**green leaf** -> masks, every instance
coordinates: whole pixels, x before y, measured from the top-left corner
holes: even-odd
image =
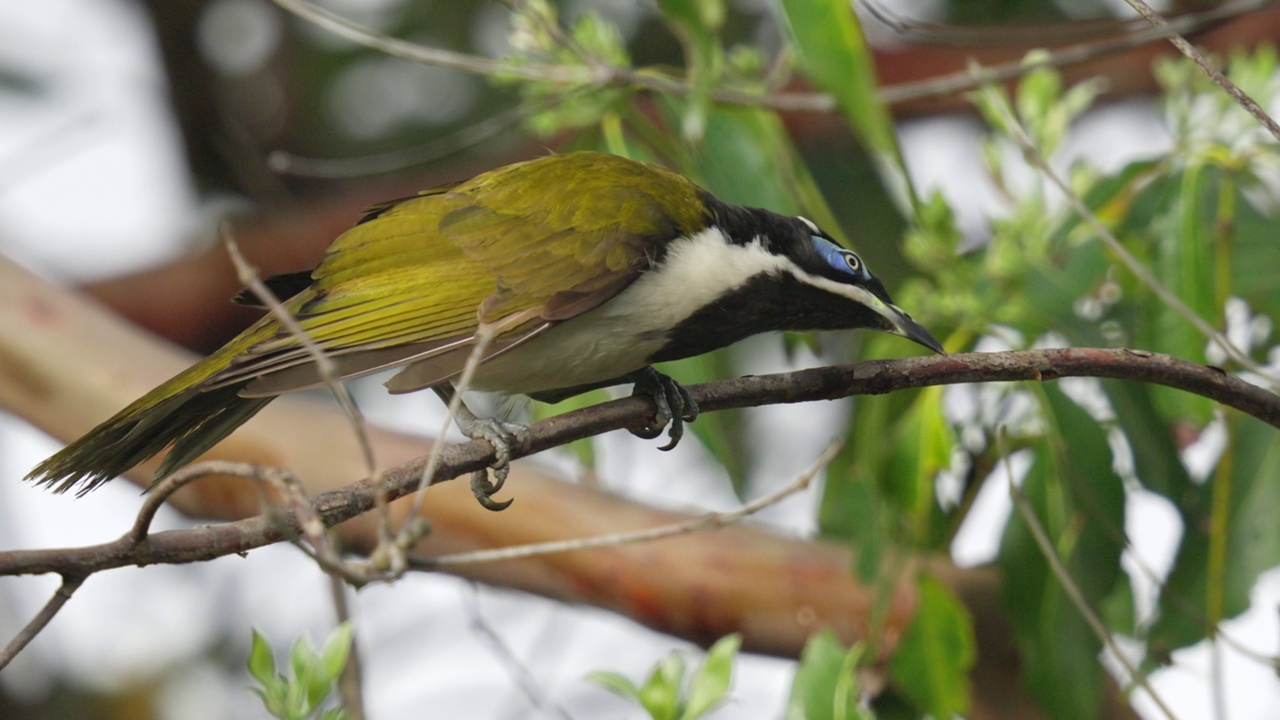
[[[334,682],[341,674],[346,665],[352,645],[352,639],[354,628],[350,620],[340,624],[325,641],[317,659],[314,686],[318,689],[323,688],[323,692],[310,698],[313,705],[318,704],[333,687]]]
[[[782,214],[790,215],[800,212],[793,196],[795,167],[791,161],[791,141],[779,117],[772,111],[746,107],[714,106],[707,117],[708,132],[703,144],[693,158],[693,166],[685,170],[702,181],[708,189],[727,202],[756,207],[765,207]]]
[[[721,73],[724,59],[718,34],[725,21],[726,12],[723,0],[659,0],[657,5],[684,46],[691,90],[687,97],[684,116],[681,123],[683,139],[690,144],[699,144],[707,130],[706,123],[711,106],[710,93]]]
[[[1280,432],[1260,420],[1232,413],[1229,417],[1229,440],[1222,463],[1212,477],[1210,491],[1225,495],[1226,502],[1216,504],[1215,514],[1184,515],[1184,532],[1174,564],[1159,597],[1159,617],[1149,633],[1150,652],[1158,658],[1166,658],[1171,651],[1205,639],[1211,622],[1236,616],[1248,607],[1250,591],[1261,572],[1280,564],[1280,524],[1274,520],[1280,501]],[[1222,556],[1215,562],[1210,548],[1221,547]],[[1214,532],[1225,534],[1216,542]]]
[[[876,160],[883,181],[906,214],[913,215],[918,202],[915,191],[905,170],[890,115],[879,97],[873,56],[865,39],[857,16],[848,2],[841,0],[783,0],[782,6],[802,70],[820,88],[834,96],[841,111],[850,122],[860,140]]]
[[[277,681],[274,655],[271,647],[264,637],[254,629],[251,638],[251,648],[247,662],[248,673],[265,688]]]
[[[976,658],[976,646],[970,614],[956,597],[938,581],[923,574],[918,581],[919,601],[914,618],[894,652],[889,664],[890,679],[902,695],[911,700],[919,710],[936,718],[954,717],[966,713],[970,706],[968,676]]]
[[[1119,579],[1111,593],[1100,602],[1099,613],[1105,625],[1114,632],[1136,637],[1139,632],[1135,599],[1132,584],[1127,577]]]
[[[936,499],[936,479],[940,471],[949,466],[951,451],[955,444],[954,433],[942,414],[942,387],[934,386],[917,393],[908,410],[897,418],[889,434],[891,448],[888,461],[881,475],[881,484],[897,507],[909,530],[908,539],[918,548],[933,549],[945,540],[946,523]]]
[[[605,115],[625,109],[635,89],[613,85],[603,87],[590,80],[591,74],[584,54],[611,66],[626,67],[630,65],[625,43],[615,24],[602,20],[594,11],[580,12],[571,29],[573,43],[565,43],[547,28],[559,25],[555,7],[543,0],[518,3],[512,15],[513,35],[519,39],[511,44],[515,51],[506,61],[516,66],[538,64],[582,67],[582,81],[568,83],[530,80],[500,75],[490,78],[496,85],[517,87],[530,114],[525,122],[530,131],[544,137],[568,130],[594,127]]]
[[[731,683],[733,669],[742,638],[740,634],[735,633],[723,637],[710,648],[701,666],[693,679],[688,695],[687,704],[684,713],[680,716],[681,720],[695,720],[710,712],[724,701]]]
[[[803,650],[792,685],[787,706],[786,720],[841,720],[866,717],[859,708],[862,692],[854,673],[864,651],[860,644],[846,650],[832,631],[825,630],[810,637]]]
[[[1035,146],[1041,155],[1048,158],[1055,153],[1065,137],[1070,125],[1092,102],[1105,87],[1097,80],[1081,82],[1064,93],[1061,75],[1056,68],[1042,66],[1025,74],[1018,84],[1017,101],[1018,116],[1029,131]],[[1046,58],[1048,54],[1042,50],[1036,50],[1027,54],[1025,62],[1030,63]]]
[[[1179,456],[1178,448],[1169,425],[1161,421],[1151,395],[1152,385],[1111,380],[1103,380],[1102,384],[1121,428],[1132,450],[1135,474],[1144,487],[1165,497],[1178,506],[1182,506],[1190,494],[1196,494],[1190,477]]]
[[[1242,197],[1237,203],[1239,210],[1234,233],[1231,257],[1231,286],[1235,294],[1248,300],[1251,306],[1261,313],[1280,318],[1280,293],[1276,292],[1275,269],[1280,266],[1280,243],[1275,242],[1275,229],[1276,219],[1273,215],[1260,212]]]
[[[1153,269],[1160,282],[1177,296],[1193,311],[1212,325],[1220,325],[1221,310],[1215,303],[1214,268],[1213,211],[1216,195],[1216,173],[1203,166],[1191,166],[1184,170],[1172,221],[1177,224],[1158,235],[1158,252]],[[1207,339],[1175,310],[1152,298],[1151,307],[1154,314],[1154,330],[1149,348],[1195,362],[1204,362]],[[1190,421],[1200,428],[1210,420],[1214,404],[1210,399],[1160,386],[1155,392],[1156,403],[1166,418]]]
[[[941,388],[923,390],[857,398],[845,445],[829,467],[819,513],[819,527],[825,535],[850,539],[855,552],[854,570],[861,581],[870,582],[878,577],[882,560],[896,545],[933,549],[946,542],[947,518],[936,500],[936,479],[939,471],[948,466],[955,441],[954,432],[941,413]],[[868,337],[865,356],[886,357],[910,350],[890,336]]]
[[[297,716],[292,707],[291,696],[294,685],[281,680],[267,687],[264,692],[259,692],[259,696],[262,698],[265,710],[272,716],[286,720],[290,720]]]
[[[1022,491],[1086,602],[1095,609],[1112,591],[1120,575],[1119,562],[1123,547],[1124,497],[1121,480],[1112,469],[1112,460],[1104,429],[1054,385],[1035,386],[1043,399],[1042,408],[1050,429],[1034,449],[1034,461],[1022,483]],[[1087,720],[1097,716],[1102,694],[1102,672],[1096,658],[1102,646],[1067,597],[1021,517],[1015,514],[1005,528],[998,563],[1005,577],[1017,579],[1004,587],[1006,606],[1023,652],[1023,674],[1030,694],[1053,718]]]
[[[685,670],[685,661],[679,653],[671,653],[656,665],[644,684],[639,690],[638,699],[654,720],[677,720],[681,711],[681,691]]]
[[[293,644],[290,654],[291,667],[294,677],[291,684],[293,688],[292,698],[294,702],[291,706],[297,711],[298,716],[304,717],[312,712],[318,700],[311,700],[318,692],[321,700],[328,689],[327,685],[321,685],[318,689],[316,681],[318,657],[308,637],[303,635]]]
[[[640,691],[630,679],[620,673],[609,671],[597,671],[587,674],[588,680],[618,695],[638,702],[640,698]]]

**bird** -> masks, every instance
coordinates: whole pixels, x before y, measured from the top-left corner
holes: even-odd
[[[315,269],[270,277],[265,284],[308,337],[328,358],[341,380],[399,368],[384,384],[392,394],[431,388],[447,403],[472,351],[482,345],[469,388],[555,403],[588,390],[629,383],[656,406],[651,422],[631,432],[652,439],[667,429],[670,450],[699,411],[688,391],[652,365],[697,356],[763,332],[869,328],[895,334],[942,354],[942,344],[898,306],[860,257],[807,219],[724,202],[682,175],[660,166],[600,152],[572,152],[511,164],[470,178],[371,206],[353,227],[334,239]],[[325,384],[312,353],[274,314],[266,314],[227,344],[135,401],[34,468],[26,479],[59,492],[86,493],[169,448],[155,475],[158,480],[198,458],[279,395]],[[511,447],[528,439],[523,425],[474,416],[462,403],[454,417],[464,435],[495,446],[494,481],[482,469],[472,477],[472,489],[483,506],[497,511],[511,502],[491,499],[507,476]],[[267,302],[246,291],[235,299],[264,308]]]

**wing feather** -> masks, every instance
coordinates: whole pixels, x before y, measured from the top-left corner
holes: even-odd
[[[411,367],[392,381],[393,391],[405,391],[448,379],[460,371],[481,323],[500,324],[519,317],[495,337],[489,357],[506,351],[554,324],[592,309],[620,292],[650,267],[664,241],[700,230],[707,222],[699,190],[686,179],[662,169],[596,153],[575,153],[513,165],[413,197],[376,206],[361,222],[334,241],[311,276],[312,284],[285,304],[311,340],[334,359],[341,377],[352,377],[403,364]],[[266,396],[319,383],[312,359],[299,340],[280,327],[251,346],[204,386],[210,389],[251,381],[244,394]]]

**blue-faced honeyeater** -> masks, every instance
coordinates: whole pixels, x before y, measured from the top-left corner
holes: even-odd
[[[841,246],[809,220],[725,203],[680,175],[654,165],[584,151],[518,163],[370,208],[358,224],[334,240],[315,270],[274,277],[267,284],[313,342],[327,354],[342,379],[400,367],[385,384],[393,394],[431,388],[448,399],[481,330],[490,338],[470,387],[553,402],[585,390],[628,382],[655,401],[657,419],[643,434],[652,438],[670,423],[672,446],[698,409],[682,387],[652,369],[650,364],[698,355],[765,331],[870,328],[895,333],[941,353],[939,342],[893,303],[884,286],[855,253]],[[88,491],[168,448],[158,478],[194,460],[280,394],[322,384],[311,352],[270,313],[213,354],[151,391],[34,469],[29,478],[59,490]],[[475,417],[464,410],[458,419],[465,435],[488,439],[498,451],[497,478],[505,478],[509,444],[519,439],[520,427]],[[496,489],[481,472],[472,485],[487,507],[502,507],[488,498]]]

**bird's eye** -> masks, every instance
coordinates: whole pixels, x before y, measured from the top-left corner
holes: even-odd
[[[866,281],[870,277],[860,257],[847,249],[839,246],[824,237],[815,235],[811,238],[814,247],[829,266],[838,272],[851,274],[855,281]]]

